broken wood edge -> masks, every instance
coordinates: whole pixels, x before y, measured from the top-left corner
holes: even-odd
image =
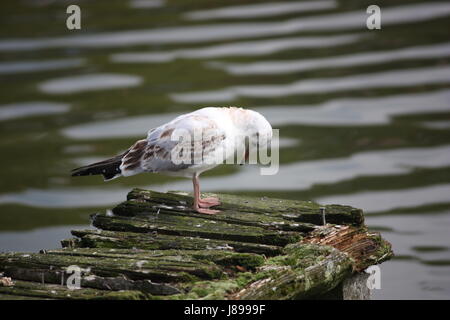
[[[394,254],[392,250],[392,246],[388,241],[384,240],[378,232],[369,232],[366,226],[357,228],[350,226],[334,225],[332,226],[319,228],[312,232],[300,242],[306,243],[310,243],[322,245],[329,245],[347,254],[353,260],[354,270],[358,272],[365,270],[368,266],[379,264],[391,258]]]

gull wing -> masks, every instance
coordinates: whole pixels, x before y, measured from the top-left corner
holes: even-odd
[[[214,161],[216,156],[219,155],[217,162],[221,161],[220,154],[223,154],[224,142],[226,138],[225,132],[217,122],[206,116],[195,114],[189,114],[177,118],[167,124],[154,129],[150,130],[146,139],[137,141],[130,149],[128,153],[122,158],[121,170],[123,175],[127,176],[143,172],[152,172],[179,173],[189,168],[202,168],[206,166],[206,160],[210,161]]]

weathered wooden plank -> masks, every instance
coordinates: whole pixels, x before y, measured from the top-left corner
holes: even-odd
[[[35,270],[39,273],[43,270],[56,270],[63,272],[68,266],[75,265],[90,271],[86,274],[93,274],[105,277],[115,277],[123,275],[132,280],[141,280],[146,279],[158,282],[170,282],[191,281],[197,279],[219,279],[226,276],[221,268],[212,262],[205,261],[173,259],[148,259],[103,257],[100,259],[90,256],[74,256],[66,255],[9,253],[0,255],[0,266],[4,271],[7,276],[12,272],[12,268],[18,268]]]
[[[187,292],[166,297],[166,299],[291,299],[310,298],[333,289],[352,273],[352,262],[348,256],[331,247],[308,244],[292,244],[287,246],[285,254],[277,257],[270,258],[261,266],[257,268],[257,272],[249,273],[249,272],[238,274],[237,277],[225,280],[196,282],[192,284],[186,285]]]
[[[322,215],[319,208],[325,208],[327,222],[335,224],[349,224],[357,226],[364,224],[364,216],[362,210],[348,206],[336,205],[328,205],[322,206],[316,203],[309,201],[304,201],[280,199],[268,198],[264,197],[260,198],[253,197],[222,194],[204,193],[204,197],[214,196],[219,198],[221,205],[214,208],[224,211],[219,215],[212,216],[213,219],[234,219],[242,223],[246,221],[253,222],[263,219],[265,214],[268,222],[277,220],[290,222],[307,223],[304,225],[300,225],[299,228],[304,226],[306,231],[311,231],[309,224],[322,225]],[[188,193],[178,192],[173,192],[163,193],[135,188],[128,194],[127,199],[135,202],[140,202],[144,204],[140,207],[138,206],[127,211],[120,205],[114,209],[114,213],[121,215],[135,215],[145,211],[146,207],[148,212],[154,212],[154,210],[169,210],[182,213],[191,212],[189,208],[192,202],[192,198]],[[254,214],[246,218],[248,213]]]
[[[62,242],[65,248],[56,250],[42,250],[40,254],[9,253],[0,255],[0,271],[15,280],[15,286],[0,288],[0,300],[6,296],[51,299],[131,298],[150,299],[294,299],[334,296],[337,291],[341,292],[345,281],[368,266],[382,262],[392,256],[391,246],[376,233],[370,233],[364,225],[361,210],[345,206],[325,206],[327,223],[338,223],[323,225],[323,218],[318,204],[301,201],[219,195],[222,204],[219,208],[222,212],[213,216],[205,216],[192,211],[189,207],[192,198],[186,193],[161,193],[134,189],[128,196],[128,200],[114,208],[115,215],[93,214],[93,225],[103,230],[73,230],[74,239],[67,239]],[[83,268],[80,281],[83,289],[73,296],[63,284],[68,275],[66,269],[70,264]]]
[[[90,288],[102,290],[110,290],[117,291],[122,290],[141,291],[149,294],[158,295],[170,295],[180,293],[180,290],[174,285],[163,283],[155,283],[149,280],[132,280],[128,279],[124,276],[108,277],[101,277],[90,273],[85,270],[80,276],[80,288]],[[70,275],[63,268],[59,269],[46,269],[24,268],[13,266],[9,266],[5,268],[5,272],[10,276],[16,279],[35,282],[43,284],[56,284],[67,285],[67,282]]]
[[[222,209],[219,215],[207,216],[200,214],[194,211],[187,205],[175,205],[171,206],[157,202],[151,201],[144,201],[141,199],[131,199],[118,205],[112,210],[115,215],[122,216],[153,216],[157,213],[161,214],[188,217],[196,217],[240,225],[261,227],[265,229],[272,230],[307,232],[314,230],[316,226],[313,224],[293,221],[272,213],[266,213],[240,212],[233,209]]]
[[[137,266],[143,275],[151,280],[180,281],[194,281],[196,276],[200,279],[226,278],[226,274],[237,272],[241,270],[253,270],[264,263],[264,259],[261,255],[217,250],[191,250],[187,251],[179,250],[154,250],[150,251],[140,250],[79,248],[75,249],[47,250],[44,254],[9,254],[1,260],[5,275],[22,280],[51,283],[59,283],[68,277],[65,270],[69,265],[76,265],[85,269],[81,281],[82,286],[106,290],[139,290],[157,295],[174,294],[179,291],[176,286],[162,283],[156,284],[147,280],[132,280],[127,278],[142,279],[142,274],[137,278],[136,273],[130,274],[130,270]],[[208,267],[224,268],[220,271],[211,269],[206,273],[205,267],[186,270],[187,265],[194,265],[195,262],[207,264]],[[162,278],[159,272],[156,278],[154,268],[160,271],[166,271],[170,274]],[[181,272],[195,275],[188,280]],[[168,269],[167,265],[172,262],[177,264]],[[129,269],[125,270],[121,267],[126,263]],[[115,267],[111,265],[110,261],[114,261]],[[94,259],[100,261],[94,265]]]
[[[46,254],[55,255],[60,255],[76,257],[112,258],[117,259],[133,259],[141,261],[167,261],[200,262],[211,263],[221,266],[229,267],[238,265],[247,269],[254,269],[264,263],[264,257],[260,255],[251,253],[240,253],[224,250],[140,250],[136,249],[132,250],[120,249],[88,248],[66,249],[48,250],[45,251]]]
[[[117,248],[134,249],[132,248],[151,250],[169,250],[173,249],[194,250],[231,250],[237,252],[244,252],[262,254],[269,256],[277,255],[281,253],[281,247],[279,246],[224,240],[218,240],[195,237],[183,237],[161,234],[147,234],[128,232],[110,231],[109,230],[72,230],[72,234],[80,239],[66,240],[62,246],[101,248]]]
[[[93,216],[93,225],[98,228],[105,230],[145,233],[157,232],[159,234],[173,235],[185,237],[195,237],[236,241],[284,246],[286,244],[298,241],[302,238],[302,234],[297,232],[283,231],[273,231],[264,229],[259,227],[229,224],[225,222],[208,219],[201,217],[185,217],[162,214],[152,217],[128,217],[108,216],[104,214],[97,214]]]
[[[52,299],[47,299],[38,297],[26,296],[20,295],[4,294],[0,293],[0,300],[54,300]]]
[[[361,261],[370,261],[366,263],[375,264],[380,263],[392,255],[391,245],[374,233],[368,233],[365,227],[347,227],[327,225],[321,228],[322,234],[336,234],[343,232],[352,235],[352,239],[358,243],[356,246],[343,247],[343,243],[338,242],[334,243],[327,237],[328,245],[314,243],[318,237],[305,238],[302,242],[287,245],[283,250],[283,254],[270,258],[252,274],[241,274],[229,281],[202,282],[195,285],[201,286],[198,290],[194,287],[189,293],[172,297],[196,299],[200,298],[225,299],[308,299],[320,297],[341,285],[345,279],[350,278],[352,274],[358,274],[357,270],[362,267]],[[341,248],[346,251],[338,250],[334,245]],[[198,292],[205,294],[205,296],[199,296]],[[347,292],[345,296],[349,297],[351,293]],[[356,256],[360,261],[354,260]],[[372,241],[366,241],[367,237]]]
[[[88,288],[83,288],[76,290],[69,289],[65,286],[50,284],[45,284],[34,282],[16,280],[13,287],[0,287],[0,295],[4,295],[5,298],[8,294],[12,298],[25,296],[26,297],[42,299],[84,299],[119,300],[123,299],[128,300],[148,299],[151,296],[139,291],[113,291],[99,290]]]

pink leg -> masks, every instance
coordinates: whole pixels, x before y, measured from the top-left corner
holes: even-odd
[[[200,198],[200,194],[199,179],[197,175],[193,176],[194,198],[194,202],[193,209],[197,211],[198,213],[209,214],[215,214],[220,212],[219,210],[215,210],[209,209],[208,208],[214,205],[218,205],[220,203],[217,199],[213,198],[202,199]]]

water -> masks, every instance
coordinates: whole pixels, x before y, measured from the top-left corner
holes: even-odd
[[[320,1],[300,1],[296,2],[292,1],[284,2],[265,3],[257,4],[232,6],[209,10],[201,10],[188,12],[184,15],[187,19],[196,20],[208,20],[225,18],[232,19],[237,19],[246,18],[248,19],[286,14],[294,12],[300,12],[320,10],[331,8],[336,8],[337,4],[335,1]]]
[[[207,103],[233,101],[241,97],[255,97],[266,98],[305,94],[317,94],[330,92],[369,89],[373,88],[400,87],[409,87],[415,85],[450,83],[450,67],[442,67],[430,67],[407,70],[398,70],[379,72],[368,74],[359,74],[350,76],[342,77],[323,78],[310,80],[302,80],[291,83],[281,84],[246,85],[229,87],[224,89],[190,93],[175,93],[170,96],[175,102],[186,103]]]
[[[51,94],[69,94],[87,91],[106,90],[104,89],[124,88],[136,86],[142,83],[141,77],[128,75],[112,74],[90,74],[88,75],[72,76],[61,78],[51,79],[42,83],[38,84],[38,89],[44,93]]]
[[[255,109],[263,113],[281,133],[280,170],[276,176],[261,176],[256,166],[222,166],[207,173],[201,178],[204,190],[354,205],[365,210],[367,224],[392,243],[397,257],[381,265],[381,289],[373,292],[374,299],[450,299],[450,127],[450,4],[446,1],[377,1],[382,9],[382,30],[368,31],[365,26],[366,8],[372,1],[214,1],[200,0],[193,2],[155,0],[103,1],[79,1],[82,11],[82,31],[68,31],[65,26],[65,1],[40,1],[2,2],[0,37],[0,151],[0,251],[32,251],[59,246],[58,240],[70,237],[70,229],[90,227],[89,214],[105,210],[122,201],[132,186],[159,190],[191,190],[191,181],[159,175],[140,175],[104,183],[100,177],[71,178],[68,173],[72,168],[119,153],[144,136],[149,129],[199,107],[236,105]]]

